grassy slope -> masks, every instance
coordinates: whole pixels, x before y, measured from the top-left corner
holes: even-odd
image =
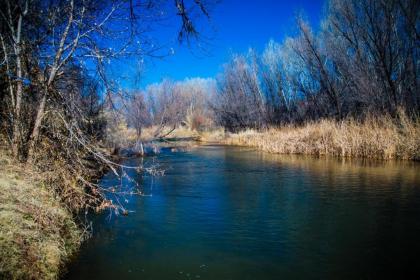
[[[65,260],[79,247],[81,234],[70,213],[58,202],[59,200],[36,179],[36,173],[13,164],[5,151],[0,149],[0,278],[9,279],[56,279],[59,274],[59,270]]]

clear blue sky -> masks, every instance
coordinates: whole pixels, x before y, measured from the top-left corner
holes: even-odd
[[[212,9],[210,23],[203,18],[199,20],[212,30],[204,30],[203,36],[212,37],[209,44],[204,47],[210,53],[206,55],[196,47],[189,48],[184,44],[180,46],[177,42],[177,29],[180,23],[178,18],[174,17],[163,26],[156,27],[155,34],[161,42],[166,42],[173,47],[174,55],[161,59],[147,59],[141,78],[134,84],[127,81],[122,83],[129,87],[143,87],[148,84],[158,82],[165,78],[176,80],[182,80],[189,77],[215,77],[221,70],[223,65],[233,53],[244,53],[251,47],[261,51],[270,39],[281,41],[288,35],[293,35],[296,31],[295,19],[297,14],[303,13],[309,21],[313,28],[318,28],[325,2],[321,0],[300,0],[294,1],[272,0],[223,0]],[[127,66],[122,68],[126,77],[130,77],[136,66]]]

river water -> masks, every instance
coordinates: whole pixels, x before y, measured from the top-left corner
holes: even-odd
[[[84,244],[79,254],[69,266],[65,279],[298,279],[407,279],[409,273],[420,273],[420,164],[411,162],[380,162],[278,155],[272,155],[246,148],[215,146],[202,146],[187,152],[163,153],[144,162],[146,166],[156,165],[165,170],[165,175],[157,177],[136,175],[134,170],[126,170],[131,179],[125,178],[121,181],[110,172],[102,181],[104,187],[122,185],[127,189],[139,183],[146,196],[127,195],[119,200],[131,211],[128,216],[104,214],[93,216],[93,237]],[[135,165],[137,160],[131,159],[124,164]]]

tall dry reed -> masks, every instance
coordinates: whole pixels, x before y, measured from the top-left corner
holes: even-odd
[[[262,131],[248,130],[235,134],[229,134],[225,140],[225,144],[255,147],[261,150],[272,153],[291,154],[330,155],[344,157],[360,157],[378,159],[403,159],[420,160],[420,122],[419,117],[415,120],[409,119],[405,114],[400,113],[397,119],[389,116],[374,117],[369,115],[364,121],[357,121],[350,119],[338,122],[334,120],[324,120],[308,123],[302,126],[287,126],[267,129]]]

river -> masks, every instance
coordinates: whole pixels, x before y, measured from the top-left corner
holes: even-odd
[[[164,176],[138,176],[133,169],[126,171],[131,179],[125,178],[121,181],[127,189],[136,183],[140,184],[145,196],[127,195],[119,199],[130,212],[128,216],[115,216],[108,213],[92,216],[93,236],[83,245],[79,254],[69,266],[63,279],[274,279],[364,279],[403,278],[420,266],[420,164],[414,162],[351,160],[297,156],[273,155],[246,148],[218,146],[200,146],[189,151],[173,153],[166,152],[144,161],[145,166],[157,165],[166,172]],[[122,183],[110,172],[100,182],[105,188]],[[135,165],[140,159],[130,159],[124,164]]]

